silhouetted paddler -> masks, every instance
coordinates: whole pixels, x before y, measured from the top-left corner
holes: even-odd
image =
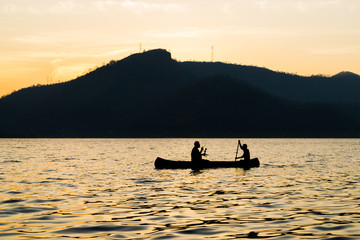
[[[202,156],[205,155],[206,149],[204,153],[202,153],[204,149],[202,146],[200,151],[199,152],[200,145],[199,141],[195,141],[194,144],[194,146],[191,152],[191,159],[192,167],[193,169],[197,169],[201,168],[201,164],[203,160],[202,161]]]
[[[247,149],[247,144],[245,144],[241,145],[241,143],[239,140],[240,147],[243,151],[243,155],[239,157],[236,157],[235,160],[240,158],[244,158],[245,161],[250,161],[250,152],[248,148]]]

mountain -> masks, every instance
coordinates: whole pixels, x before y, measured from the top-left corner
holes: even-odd
[[[114,61],[83,76],[68,82],[43,86],[35,86],[17,91],[0,99],[0,137],[29,137],[360,137],[360,97],[352,92],[360,92],[359,76],[354,74],[339,74],[332,77],[306,77],[276,72],[262,68],[221,63],[180,62],[174,60],[166,50],[158,49],[132,55],[119,61]]]
[[[184,62],[184,67],[198,77],[207,77],[216,74],[223,74],[233,77],[257,87],[269,93],[287,100],[308,103],[314,102],[335,103],[353,103],[360,104],[360,76],[353,73],[347,72],[340,73],[332,77],[318,76],[305,77],[292,74],[278,72],[272,71],[268,69],[250,66],[245,66],[221,63],[219,62],[215,63],[209,62],[205,63],[193,62]]]
[[[332,78],[334,78],[341,79],[339,78],[346,79],[354,79],[356,81],[360,81],[360,76],[351,72],[347,71],[342,71],[344,72],[341,72],[333,76]]]
[[[340,113],[335,107],[319,104],[302,104],[289,102],[261,91],[253,87],[226,76],[216,75],[196,82],[181,89],[165,101],[150,108],[136,116],[131,122],[135,123],[133,131],[142,126],[141,132],[148,136],[168,136],[185,137],[192,137],[196,136],[207,137],[284,137],[330,137],[334,136],[343,137],[359,133],[359,121],[344,113]]]

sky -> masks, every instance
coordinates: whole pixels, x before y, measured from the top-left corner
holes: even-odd
[[[268,68],[272,70],[297,74],[307,76],[321,74],[330,76],[342,71],[350,71],[360,75],[360,0],[355,0],[0,0],[0,97],[22,88],[40,84],[46,84],[69,81],[113,60],[119,60],[139,51],[162,48],[171,52],[173,58],[179,61],[209,61],[213,60],[244,65],[250,65]]]

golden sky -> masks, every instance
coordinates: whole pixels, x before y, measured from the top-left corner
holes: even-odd
[[[360,75],[360,0],[354,0],[0,0],[0,97],[13,91],[36,84],[43,84],[67,81],[85,73],[90,69],[108,62],[113,59],[118,60],[140,51],[140,42],[143,49],[164,48],[171,51],[173,58],[182,61],[192,60],[199,61],[211,61],[211,47],[214,46],[214,60],[246,65],[265,67],[273,70],[307,75],[318,74],[333,75],[341,71],[351,71]]]

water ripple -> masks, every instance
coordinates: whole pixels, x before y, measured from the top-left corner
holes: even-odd
[[[87,233],[106,232],[126,232],[131,231],[129,232],[136,231],[140,231],[146,229],[146,227],[142,226],[130,226],[112,225],[99,225],[95,226],[90,226],[74,227],[68,228],[54,232],[63,234],[65,233],[70,234],[75,233],[73,234],[83,233]]]

